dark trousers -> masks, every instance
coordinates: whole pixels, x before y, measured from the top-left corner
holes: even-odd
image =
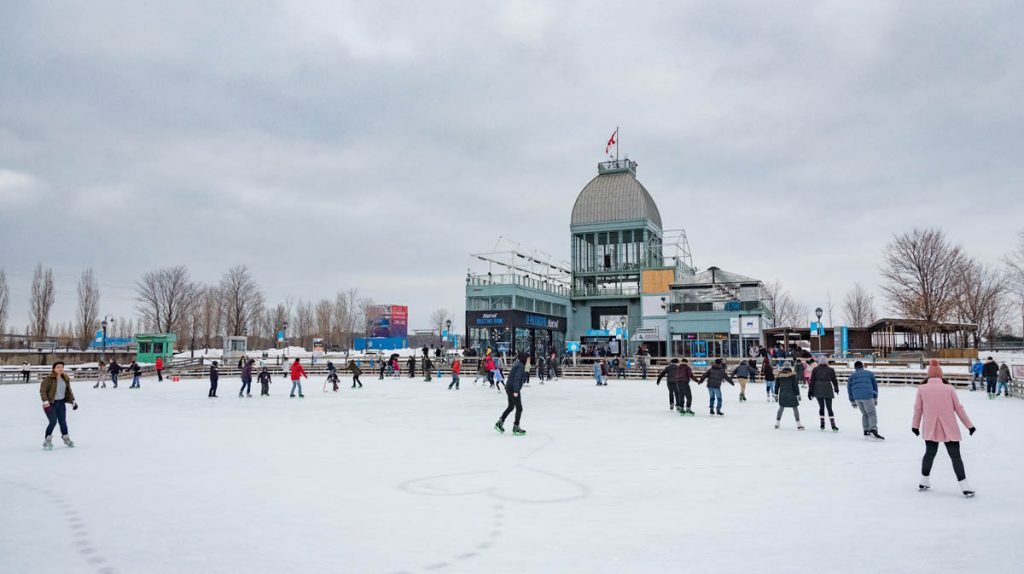
[[[819,416],[824,417],[827,408],[828,415],[830,418],[834,418],[834,415],[832,405],[832,398],[816,398],[819,406]]]
[[[361,387],[363,386],[359,378],[361,376],[357,374],[353,376],[353,382],[352,386],[355,387],[357,384],[360,388]]]
[[[210,397],[215,397],[216,395],[217,388],[218,384],[218,380],[211,380],[210,385],[210,389],[208,395]]]
[[[261,395],[265,396],[269,396],[269,384],[268,382],[264,382],[262,383],[261,384]]]
[[[667,381],[667,386],[669,394],[670,407],[678,404],[682,407],[682,402],[679,398],[677,394],[677,384],[672,381]]]
[[[676,385],[676,406],[685,408],[685,410],[689,410],[692,403],[692,396],[688,381],[686,382],[678,382]]]
[[[518,426],[520,422],[523,408],[521,398],[521,394],[518,396],[513,396],[513,393],[508,390],[506,385],[506,393],[508,401],[508,406],[501,416],[500,420],[504,422],[510,413],[515,410],[514,426]]]
[[[119,374],[117,373],[111,373],[110,377],[114,388],[118,387],[117,386]]]
[[[985,380],[987,393],[994,394],[996,393],[997,383],[997,377],[987,377]]]
[[[251,394],[251,378],[243,378],[239,394]]]
[[[156,370],[156,372],[158,376],[158,381],[162,382],[162,370]]]
[[[379,379],[382,380],[386,377],[385,376],[386,366],[382,364],[379,375]]]
[[[52,403],[50,407],[44,410],[48,419],[48,423],[45,434],[46,437],[51,436],[54,429],[58,424],[62,436],[69,434],[66,422],[66,404],[64,400],[57,400]]]
[[[951,441],[944,443],[951,460],[954,471],[958,481],[963,481],[966,477],[964,465],[962,460],[958,441]],[[929,476],[936,455],[938,450],[938,442],[934,441],[926,441],[926,451],[922,463],[922,476]]]

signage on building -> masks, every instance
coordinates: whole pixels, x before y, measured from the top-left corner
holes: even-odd
[[[372,305],[367,308],[367,313],[370,323],[372,336],[379,338],[404,338],[408,336],[408,307],[399,305]]]
[[[565,331],[565,319],[557,317],[534,313],[529,313],[516,310],[504,310],[500,311],[466,311],[466,324],[473,327],[497,327],[542,329],[556,331]]]
[[[740,335],[740,320],[738,317],[730,318],[730,334],[735,335]]]
[[[581,346],[581,342],[577,341],[566,341],[566,352],[573,353],[579,352]]]
[[[760,316],[745,316],[740,319],[741,324],[740,329],[742,335],[759,336],[761,332],[761,325]]]

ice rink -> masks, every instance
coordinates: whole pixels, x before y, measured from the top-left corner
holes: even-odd
[[[141,389],[93,389],[90,382],[73,384],[81,409],[68,415],[75,449],[41,450],[45,422],[36,385],[3,385],[0,394],[0,573],[233,573],[237,572],[444,573],[849,572],[1011,572],[1024,565],[1024,549],[1016,543],[1024,514],[1024,401],[961,391],[961,399],[979,431],[963,443],[968,479],[978,493],[972,500],[961,497],[944,449],[936,459],[931,492],[916,492],[923,442],[910,433],[914,388],[882,388],[879,407],[881,443],[862,438],[859,414],[844,400],[836,401],[839,433],[818,431],[816,409],[801,405],[806,431],[798,432],[788,411],[781,430],[773,430],[775,406],[765,402],[764,385],[751,385],[748,403],[738,405],[736,388],[725,385],[725,417],[708,417],[706,389],[693,385],[695,418],[670,413],[665,385],[611,380],[610,387],[595,387],[592,381],[566,380],[524,388],[524,438],[498,434],[491,427],[505,405],[504,395],[464,380],[460,392],[446,390],[447,381],[379,380],[367,373],[364,389],[323,393],[323,378],[305,382],[306,399],[288,399],[289,382],[276,375],[269,398],[237,398],[238,381],[222,378],[218,399],[208,399],[206,381],[162,382],[144,378]]]

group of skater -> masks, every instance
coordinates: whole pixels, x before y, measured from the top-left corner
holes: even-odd
[[[971,392],[975,391],[980,383],[984,384],[989,399],[994,399],[999,396],[1008,396],[1009,383],[1013,380],[1008,366],[1005,362],[998,364],[990,355],[985,362],[979,360],[972,361],[971,370],[972,377],[971,386]]]

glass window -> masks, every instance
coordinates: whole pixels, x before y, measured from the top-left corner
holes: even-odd
[[[151,342],[140,342],[139,345],[138,352],[141,354],[147,354],[151,353]]]
[[[512,296],[509,295],[505,296],[497,296],[491,297],[490,302],[491,306],[490,309],[499,310],[505,310],[512,309]]]
[[[155,354],[162,354],[164,349],[164,345],[163,342],[153,342],[152,347],[152,352]]]

